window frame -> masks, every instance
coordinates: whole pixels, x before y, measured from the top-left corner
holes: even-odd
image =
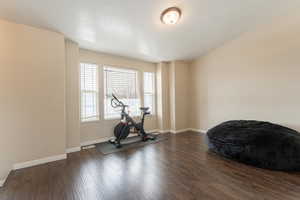
[[[80,102],[80,123],[89,123],[98,122],[101,120],[100,103],[100,90],[101,90],[99,86],[100,86],[99,82],[100,78],[100,67],[97,63],[81,61],[79,63],[79,84]],[[95,116],[95,118],[88,120],[82,120],[85,118],[82,118],[82,91],[81,74],[81,70],[82,64],[91,65],[95,65],[96,67],[96,85],[97,91],[95,91],[96,95],[96,106],[97,114],[99,114]],[[84,92],[95,92],[93,91],[87,90]]]
[[[149,73],[153,74],[153,92],[154,93],[148,94],[153,95],[153,110],[151,110],[150,116],[156,116],[157,110],[157,94],[156,89],[157,91],[156,84],[156,72],[150,71],[143,71],[142,74],[143,80],[142,85],[143,101],[143,107],[145,107],[145,98],[146,94],[145,89],[145,82],[144,77],[145,79],[145,73]]]

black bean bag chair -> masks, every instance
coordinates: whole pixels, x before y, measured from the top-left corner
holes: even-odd
[[[300,171],[300,135],[297,131],[278,125],[267,122],[239,120],[240,121],[228,121],[216,126],[207,132],[207,138],[209,149],[222,156],[247,164],[262,168],[287,171]]]

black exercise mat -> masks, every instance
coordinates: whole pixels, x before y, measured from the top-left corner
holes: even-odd
[[[141,141],[141,139],[139,136],[129,137],[124,140],[121,141],[122,145],[122,148],[116,148],[115,145],[112,144],[107,141],[107,142],[100,143],[96,144],[96,150],[104,154],[108,154],[122,151],[127,150],[133,148],[144,146],[148,144],[152,144],[155,143],[168,139],[167,134],[162,135],[160,134],[158,135],[156,135],[156,139],[154,140],[149,140],[145,142]]]

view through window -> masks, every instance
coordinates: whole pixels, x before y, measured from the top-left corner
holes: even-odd
[[[120,110],[118,109],[112,108],[111,103],[112,92],[122,101],[129,106],[129,111],[131,116],[136,116],[140,115],[140,105],[141,105],[139,96],[138,91],[138,71],[134,70],[124,69],[112,67],[104,67],[104,118],[107,119],[120,117]]]

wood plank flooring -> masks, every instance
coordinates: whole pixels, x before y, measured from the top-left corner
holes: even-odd
[[[174,135],[170,135],[168,140],[138,148],[105,156],[93,149],[85,150],[80,152],[69,154],[67,160],[55,162],[12,172],[8,179],[5,187],[0,189],[0,200],[144,200],[212,200],[236,200],[258,200],[262,199],[271,200],[300,200],[300,173],[289,173],[266,170],[256,168],[221,158],[215,154],[207,152],[203,134],[188,132]]]

